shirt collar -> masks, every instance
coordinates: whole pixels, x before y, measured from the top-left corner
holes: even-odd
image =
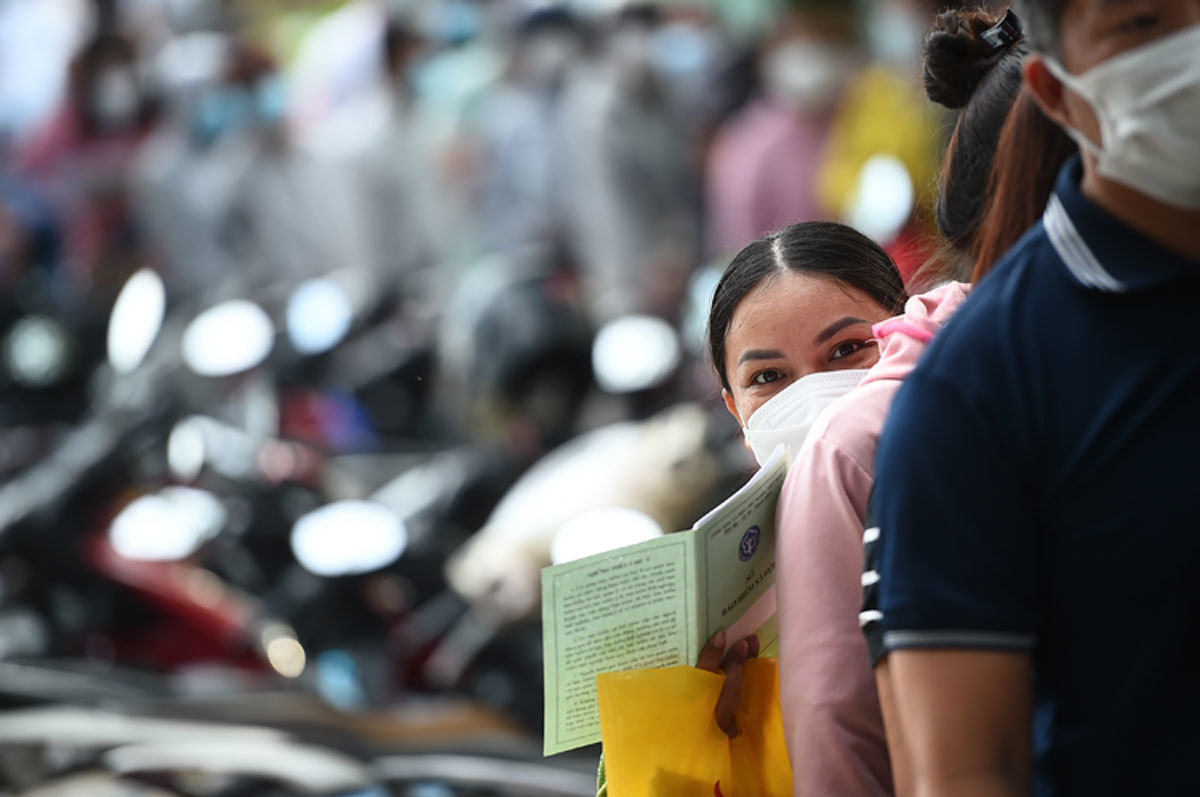
[[[1168,250],[1126,225],[1083,195],[1080,185],[1082,174],[1082,158],[1075,154],[1062,168],[1042,219],[1050,241],[1074,280],[1085,287],[1106,292],[1121,293],[1148,289],[1177,277],[1200,275],[1196,262]]]

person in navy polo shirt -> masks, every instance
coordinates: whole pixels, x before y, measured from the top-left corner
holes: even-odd
[[[863,576],[879,596],[863,622],[878,628],[917,795],[1200,795],[1200,588],[1200,55],[1200,0],[1028,0],[1018,6],[1036,51],[1025,64],[1025,80],[1046,113],[1078,140],[1083,154],[1066,165],[1041,220],[985,279],[935,341],[899,393],[879,446],[873,513],[877,567]]]

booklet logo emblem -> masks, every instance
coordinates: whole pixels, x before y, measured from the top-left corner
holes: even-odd
[[[746,562],[753,556],[759,545],[761,534],[760,527],[756,525],[750,527],[743,535],[739,544],[738,554],[741,561]]]

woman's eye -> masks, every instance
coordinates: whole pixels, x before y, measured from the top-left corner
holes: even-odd
[[[1157,17],[1149,14],[1143,14],[1122,22],[1118,27],[1118,31],[1123,33],[1144,31],[1153,28],[1158,22]]]
[[[781,372],[772,369],[760,372],[754,375],[751,380],[752,384],[761,385],[770,383],[782,378]]]
[[[830,358],[832,360],[842,359],[850,356],[862,350],[867,344],[859,341],[847,341],[838,345],[832,350]]]

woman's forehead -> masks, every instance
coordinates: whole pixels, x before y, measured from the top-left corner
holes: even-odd
[[[730,340],[750,331],[758,333],[779,329],[781,333],[801,327],[820,327],[828,319],[868,308],[874,316],[885,311],[863,292],[827,276],[790,270],[775,274],[761,282],[745,296],[734,311],[729,335]]]

